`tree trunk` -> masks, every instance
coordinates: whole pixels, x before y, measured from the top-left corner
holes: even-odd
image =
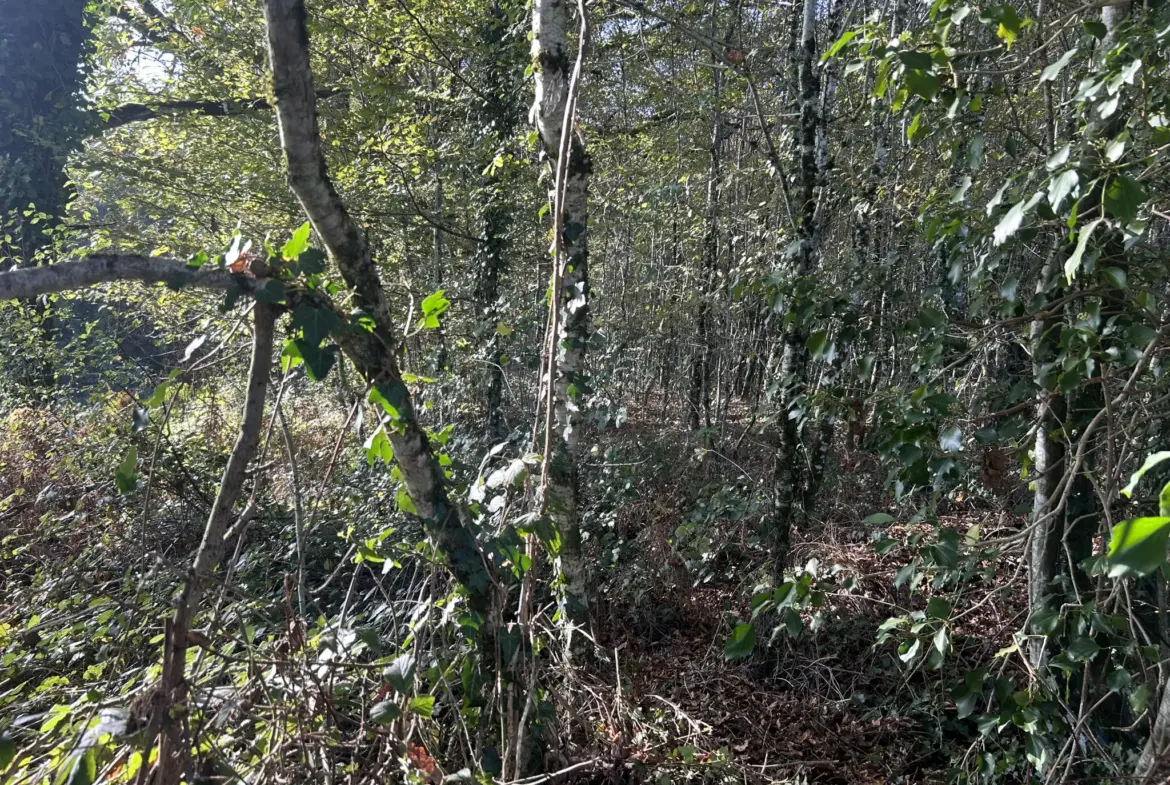
[[[52,232],[60,226],[62,215],[69,198],[64,163],[81,142],[84,116],[79,107],[83,76],[81,62],[87,35],[84,0],[0,0],[0,222],[0,254],[20,265],[36,264],[36,255],[50,244]]]
[[[183,776],[189,746],[180,721],[189,692],[185,677],[185,669],[188,639],[204,591],[225,550],[225,533],[234,516],[234,508],[242,488],[247,467],[254,456],[259,443],[265,399],[272,360],[273,336],[276,312],[273,307],[257,301],[254,306],[254,340],[242,420],[237,440],[230,454],[189,576],[185,582],[173,617],[168,625],[161,682],[163,699],[156,704],[156,715],[150,723],[162,733],[159,753],[157,782],[161,785],[175,785]]]
[[[508,38],[507,14],[501,0],[493,0],[488,18],[484,23],[480,38],[487,57],[485,94],[487,98],[478,109],[482,127],[491,129],[489,137],[493,144],[489,150],[492,160],[487,162],[488,173],[479,187],[480,209],[479,219],[481,239],[476,248],[475,266],[477,273],[475,293],[481,344],[480,353],[486,366],[485,373],[484,414],[488,437],[496,441],[506,435],[503,413],[504,372],[501,363],[503,354],[498,326],[502,320],[500,297],[500,279],[506,270],[507,232],[512,220],[512,212],[501,174],[492,166],[496,153],[508,145],[520,121],[520,110],[515,90],[514,74],[523,69],[519,59],[512,56],[513,48]]]
[[[1038,427],[1034,446],[1035,466],[1035,488],[1033,504],[1033,520],[1038,526],[1032,537],[1029,559],[1029,607],[1033,614],[1047,607],[1045,599],[1056,573],[1063,532],[1063,517],[1050,514],[1055,503],[1054,492],[1065,473],[1066,439],[1062,432],[1067,412],[1064,395],[1050,393],[1045,379],[1048,365],[1053,362],[1059,349],[1058,318],[1052,314],[1033,322],[1031,328],[1031,348],[1034,374],[1037,384]],[[1037,295],[1049,295],[1062,274],[1059,262],[1060,241],[1054,239],[1036,286]],[[1039,668],[1043,663],[1044,640],[1033,639],[1030,644],[1030,656],[1033,666]]]
[[[773,501],[769,525],[772,534],[775,560],[781,568],[786,562],[792,525],[802,519],[804,498],[802,493],[808,462],[802,439],[802,421],[796,409],[805,397],[809,359],[807,330],[799,319],[790,319],[784,328],[779,372],[782,389],[780,401],[781,430],[773,471]],[[819,256],[819,234],[816,216],[818,182],[817,149],[817,131],[819,123],[819,79],[816,72],[816,0],[804,0],[800,42],[796,49],[801,115],[797,139],[801,155],[801,192],[798,204],[798,235],[794,250],[796,281],[789,310],[795,310],[797,300],[810,295]]]
[[[532,115],[554,173],[564,134],[570,134],[565,172],[562,224],[556,227],[564,252],[563,285],[559,305],[561,315],[556,344],[556,371],[552,389],[555,396],[555,436],[549,469],[547,510],[561,532],[562,544],[558,561],[564,586],[563,611],[566,620],[577,626],[587,623],[589,604],[581,542],[578,489],[579,410],[585,391],[585,350],[589,336],[587,198],[591,165],[583,137],[572,128],[565,128],[565,108],[569,95],[570,75],[566,41],[567,17],[564,0],[535,0],[533,11],[533,56],[536,66],[535,100]]]
[[[405,485],[417,511],[467,593],[471,609],[485,615],[494,609],[493,575],[477,541],[467,512],[449,500],[443,472],[415,415],[410,394],[398,369],[392,316],[365,234],[350,216],[330,180],[320,143],[310,59],[304,0],[266,0],[263,5],[281,141],[286,160],[289,184],[352,294],[355,307],[373,320],[373,330],[342,330],[337,341],[367,381],[375,384],[385,400],[391,403],[396,411],[386,429]],[[484,636],[490,634],[493,621],[481,625]]]

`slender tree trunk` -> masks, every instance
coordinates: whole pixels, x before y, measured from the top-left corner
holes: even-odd
[[[507,37],[507,16],[502,0],[493,0],[488,18],[484,23],[481,36],[487,59],[485,94],[488,98],[479,108],[480,121],[490,132],[493,148],[488,151],[493,160],[486,163],[489,171],[479,188],[481,202],[479,219],[482,238],[476,249],[476,300],[479,311],[480,353],[486,365],[486,381],[484,399],[486,429],[490,439],[501,439],[505,434],[503,411],[504,372],[501,363],[503,354],[498,326],[502,319],[499,288],[502,274],[506,271],[507,232],[511,222],[512,212],[502,175],[491,166],[497,152],[509,143],[520,121],[521,112],[516,92],[515,74],[523,68],[519,59],[512,56],[514,49]]]
[[[690,387],[688,399],[691,431],[711,426],[711,393],[712,339],[710,334],[711,310],[711,299],[714,295],[715,273],[718,262],[720,185],[722,149],[726,131],[720,104],[722,80],[718,57],[712,51],[713,97],[713,126],[710,150],[710,165],[706,196],[706,211],[699,279],[695,350],[691,362]],[[712,5],[711,33],[714,38],[719,4],[717,0]]]
[[[1058,353],[1058,316],[1049,315],[1033,322],[1031,328],[1031,346],[1034,375],[1037,381],[1037,402],[1039,419],[1034,447],[1035,471],[1033,509],[1033,519],[1038,525],[1032,537],[1029,559],[1029,605],[1034,614],[1046,607],[1045,599],[1056,572],[1063,533],[1063,517],[1049,514],[1056,501],[1053,493],[1063,477],[1065,469],[1066,440],[1062,432],[1067,412],[1063,395],[1051,394],[1045,381],[1046,369]],[[1036,286],[1037,295],[1049,295],[1060,278],[1059,250],[1062,244],[1054,238]],[[1035,638],[1031,643],[1030,656],[1034,667],[1041,667],[1043,660],[1043,641]]]
[[[800,522],[804,514],[802,493],[808,462],[802,439],[802,422],[796,410],[805,396],[809,361],[807,330],[799,319],[791,319],[784,328],[779,371],[782,388],[780,407],[781,428],[773,475],[773,501],[770,524],[776,563],[782,567],[786,561],[792,525]],[[804,0],[800,41],[796,51],[801,108],[798,142],[801,155],[801,189],[798,207],[798,236],[795,249],[795,276],[794,299],[811,295],[812,278],[819,260],[819,235],[816,217],[818,173],[816,148],[819,119],[819,80],[816,70],[817,54],[816,31],[816,0]],[[796,310],[794,301],[789,310]]]
[[[188,636],[198,612],[202,595],[225,550],[225,534],[235,515],[234,509],[242,488],[247,467],[254,456],[259,443],[265,399],[272,362],[273,337],[276,312],[272,306],[257,301],[254,306],[254,340],[242,419],[238,436],[227,463],[190,573],[179,596],[176,610],[168,625],[161,681],[163,700],[156,704],[156,716],[150,723],[162,733],[159,753],[157,782],[161,785],[173,785],[179,782],[186,767],[189,743],[183,731],[179,710],[190,696],[185,677]]]
[[[532,53],[536,68],[535,100],[532,115],[554,173],[564,133],[570,134],[561,226],[556,227],[564,252],[563,285],[559,307],[561,315],[556,344],[556,370],[554,383],[556,432],[549,470],[547,510],[561,532],[562,544],[558,561],[564,588],[562,595],[564,619],[574,625],[587,624],[589,605],[579,519],[578,457],[580,418],[578,413],[585,393],[585,351],[589,336],[588,223],[587,199],[591,165],[583,137],[575,129],[564,127],[570,80],[570,67],[566,41],[567,15],[564,0],[534,0]]]
[[[304,0],[264,0],[264,11],[281,143],[287,164],[289,184],[353,296],[353,306],[373,321],[373,329],[342,330],[336,338],[367,382],[373,383],[395,411],[386,429],[405,485],[416,509],[467,594],[471,609],[484,615],[495,612],[493,574],[476,539],[471,520],[464,509],[449,499],[442,469],[415,414],[411,397],[397,365],[394,323],[365,234],[353,220],[331,183],[321,147],[316,112],[316,98],[309,61],[309,45]],[[480,626],[482,637],[494,636],[494,619]]]

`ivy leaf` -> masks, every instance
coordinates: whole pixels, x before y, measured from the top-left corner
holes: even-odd
[[[415,672],[415,657],[410,654],[403,654],[390,663],[383,671],[383,678],[397,691],[402,694],[406,694],[412,686]]]
[[[401,715],[401,709],[393,699],[388,699],[375,704],[370,710],[370,719],[378,724],[388,724],[392,722]]]
[[[1082,227],[1079,229],[1077,244],[1073,252],[1065,264],[1065,272],[1067,280],[1071,283],[1075,279],[1076,274],[1080,267],[1082,259],[1086,250],[1088,241],[1097,225],[1103,220],[1099,218]]]
[[[1004,4],[987,7],[980,16],[981,22],[993,24],[998,22],[997,35],[1003,41],[1009,50],[1018,37],[1021,29],[1020,22],[1017,12],[1012,6]]]
[[[1123,521],[1113,527],[1108,550],[1109,577],[1144,576],[1153,572],[1167,561],[1167,545],[1170,540],[1170,517],[1152,517],[1144,517]]]
[[[1104,155],[1109,162],[1114,163],[1118,161],[1124,154],[1129,137],[1129,131],[1124,131],[1105,145]]]
[[[1100,652],[1101,648],[1091,637],[1085,636],[1079,636],[1071,641],[1065,652],[1070,661],[1077,662],[1085,662],[1090,661]]]
[[[8,732],[6,731],[0,733],[0,773],[7,767],[15,757],[16,753],[16,749],[14,741]]]
[[[806,341],[805,346],[813,358],[820,359],[825,356],[828,345],[828,333],[824,330],[819,330],[812,333]]]
[[[138,480],[137,465],[138,456],[136,446],[131,445],[123,460],[115,470],[115,478],[117,487],[120,493],[127,494],[136,489]]]
[[[915,115],[911,124],[907,131],[907,137],[909,141],[913,143],[920,136],[926,131],[926,125],[923,121],[921,112]]]
[[[396,502],[399,510],[409,514],[418,515],[417,509],[414,504],[405,485],[400,485],[396,494]]]
[[[1113,180],[1105,194],[1104,203],[1107,210],[1123,222],[1127,224],[1135,219],[1141,206],[1146,202],[1148,194],[1144,186],[1128,175],[1123,175]]]
[[[915,51],[904,51],[898,53],[898,57],[906,67],[910,69],[924,72],[929,70],[932,65],[932,58],[928,53]]]
[[[436,697],[429,695],[424,696],[417,696],[411,699],[408,706],[409,711],[422,717],[427,718],[432,717]]]
[[[444,290],[440,289],[430,295],[423,300],[421,306],[424,318],[419,322],[419,328],[434,329],[440,327],[439,315],[446,311],[450,304],[449,300],[444,297]]]
[[[82,753],[77,756],[67,785],[92,785],[97,777],[96,752],[93,747],[89,747]]]
[[[1039,77],[1039,83],[1043,83],[1055,80],[1076,54],[1077,50],[1073,49],[1066,52],[1056,61],[1044,68]]]
[[[1127,285],[1127,274],[1124,269],[1117,267],[1106,267],[1100,270],[1101,275],[1106,279],[1111,286],[1118,289],[1125,289]]]
[[[299,351],[309,376],[314,381],[321,381],[326,377],[336,361],[337,355],[337,346],[330,346],[323,348],[299,339],[296,342],[296,347]]]
[[[928,600],[926,608],[927,617],[939,619],[945,619],[949,618],[951,611],[951,603],[940,597],[933,597]]]
[[[380,459],[389,466],[393,459],[393,448],[383,425],[379,427],[369,438],[364,445],[368,464],[372,467]]]
[[[751,655],[756,642],[756,633],[753,623],[742,623],[737,625],[725,644],[725,659],[730,660],[742,659]]]
[[[1170,459],[1170,451],[1162,451],[1151,454],[1147,457],[1140,468],[1132,474],[1128,484],[1121,492],[1122,497],[1130,498],[1137,485],[1146,473],[1151,469],[1165,461]]]
[[[1069,169],[1055,176],[1049,182],[1047,195],[1049,203],[1053,210],[1058,210],[1063,202],[1079,183],[1079,176],[1076,171]]]
[[[281,257],[287,261],[292,261],[297,260],[304,251],[308,249],[311,231],[310,223],[307,221],[295,231],[289,241],[284,244],[281,249]]]
[[[326,308],[320,308],[309,305],[301,305],[293,310],[290,324],[292,328],[301,330],[304,342],[314,347],[318,347],[328,337],[330,333],[341,325],[341,319],[333,310]]]
[[[905,77],[906,87],[913,93],[929,102],[933,101],[939,90],[940,84],[937,76],[917,71],[911,70],[906,72]]]
[[[1019,202],[1012,207],[1000,220],[993,233],[993,241],[996,246],[1000,246],[1019,230],[1025,216],[1025,202]]]
[[[826,52],[822,57],[822,62],[826,61],[834,56],[838,53],[858,34],[858,30],[849,30],[842,35]]]

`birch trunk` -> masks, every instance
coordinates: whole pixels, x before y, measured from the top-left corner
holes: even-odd
[[[582,551],[578,497],[579,407],[585,391],[585,350],[588,339],[588,225],[587,198],[591,164],[582,135],[571,128],[564,128],[565,107],[569,96],[570,70],[566,41],[567,15],[564,0],[534,0],[532,52],[536,78],[532,116],[554,173],[564,134],[571,134],[568,147],[562,221],[557,230],[564,252],[563,287],[559,304],[561,316],[556,343],[556,371],[553,383],[556,434],[549,468],[548,511],[561,532],[562,544],[558,561],[563,583],[563,616],[575,626],[587,623],[589,604]]]

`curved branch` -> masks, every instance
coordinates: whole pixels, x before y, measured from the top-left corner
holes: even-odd
[[[135,255],[95,255],[79,261],[62,262],[43,266],[14,269],[0,274],[0,301],[31,298],[71,290],[87,288],[110,282],[135,280],[147,283],[163,283],[175,287],[190,285],[216,289],[225,289],[231,286],[244,284],[246,288],[255,283],[255,279],[231,274],[214,265],[195,268],[178,259]]]
[[[288,182],[317,234],[329,252],[359,308],[372,318],[375,328],[358,336],[351,330],[338,335],[339,343],[364,377],[378,388],[393,410],[392,422],[385,429],[412,502],[467,594],[470,608],[481,613],[494,611],[493,573],[480,547],[467,511],[448,497],[444,472],[433,453],[427,434],[417,420],[410,395],[396,362],[396,339],[391,312],[364,232],[352,218],[331,182],[321,147],[309,54],[305,0],[264,0],[263,5],[280,136],[288,171]],[[480,634],[491,636],[490,624],[484,624]]]
[[[184,100],[126,104],[115,108],[104,110],[95,110],[90,113],[96,119],[94,124],[95,132],[99,133],[117,128],[131,123],[147,121],[158,118],[188,114],[219,117],[233,116],[273,109],[270,101],[263,97],[200,101],[196,100]],[[325,99],[338,95],[347,94],[345,90],[334,88],[322,88],[315,91],[317,99]]]

